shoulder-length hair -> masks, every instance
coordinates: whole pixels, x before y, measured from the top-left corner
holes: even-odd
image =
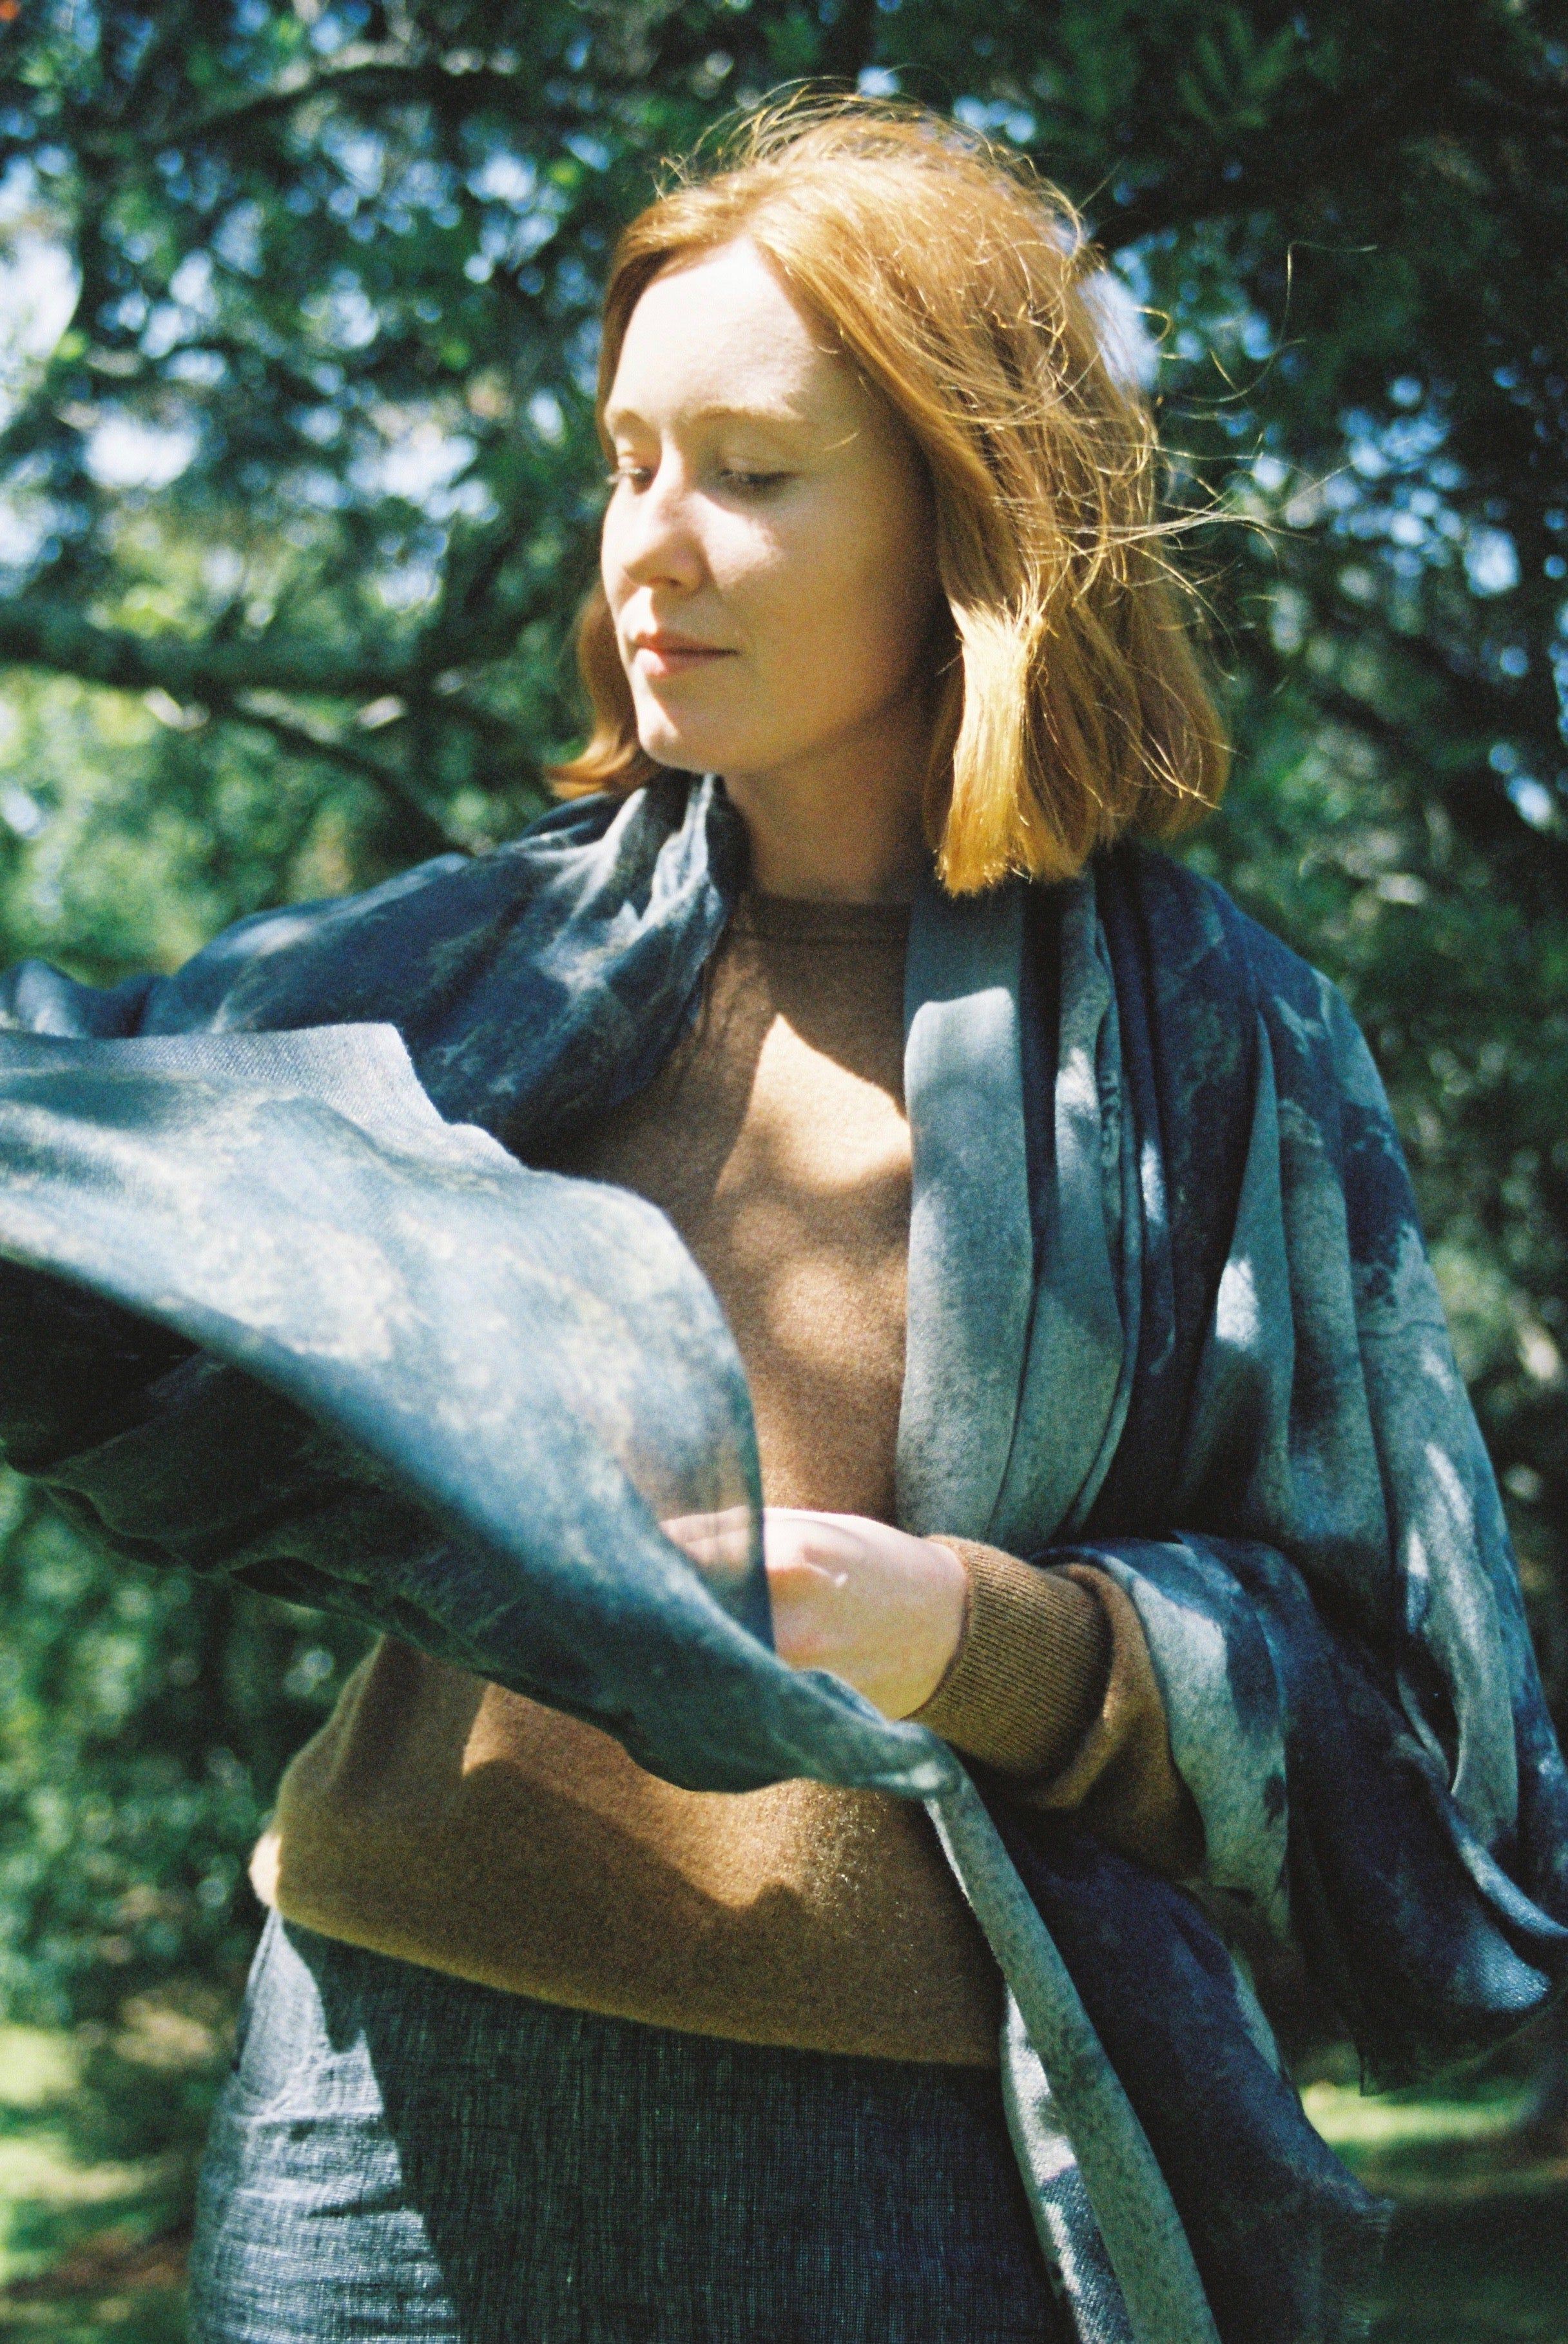
[[[765,108],[744,120],[713,163],[689,165],[620,238],[606,294],[598,387],[602,417],[632,309],[656,275],[744,237],[910,433],[930,475],[944,613],[929,653],[932,730],[923,816],[943,883],[956,894],[985,889],[1013,872],[1061,880],[1129,827],[1160,837],[1184,830],[1219,800],[1229,755],[1189,631],[1193,601],[1166,552],[1174,522],[1158,517],[1158,444],[1147,403],[1108,363],[1087,281],[1100,266],[1067,203],[1017,158],[926,110],[862,99],[821,99]],[[584,751],[551,774],[559,793],[630,792],[663,770],[643,751],[602,590],[591,594],[580,623],[577,653],[594,722]]]

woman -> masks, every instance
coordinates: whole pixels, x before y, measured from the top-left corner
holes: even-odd
[[[430,909],[476,881],[443,863],[364,904],[244,930],[114,1024],[21,986],[12,1022],[48,1032],[266,1031],[379,1016],[400,1026],[429,1091],[539,1167],[635,1192],[664,1212],[723,1307],[755,1412],[772,1639],[782,1661],[851,1686],[885,1719],[931,1730],[975,1767],[1018,1874],[1057,1933],[1191,2230],[1208,2303],[1169,2317],[1112,2253],[1126,2300],[1052,2196],[1052,2132],[1001,1923],[942,1825],[988,1946],[917,1803],[936,1774],[663,1756],[636,1718],[541,1662],[487,1686],[418,1612],[369,1658],[286,1779],[254,1875],[272,1912],[207,2167],[194,2266],[196,2333],[207,2339],[1037,2339],[1043,2336],[1333,2336],[1353,2314],[1368,2218],[1315,2154],[1189,1884],[1257,1933],[1295,1936],[1373,2053],[1468,2046],[1542,1996],[1563,1937],[1561,1768],[1543,1727],[1485,1465],[1408,1247],[1391,1139],[1359,1040],[1320,983],[1167,864],[1108,854],[1124,833],[1174,834],[1218,799],[1225,762],[1159,549],[1148,415],[1102,359],[1071,226],[1027,178],[935,118],[848,104],[763,119],[726,169],[675,187],[628,230],[611,276],[600,389],[612,487],[581,655],[597,725],[559,786],[586,796],[510,850],[533,925],[527,979],[559,1034],[597,985],[586,1042],[522,1079],[475,1010],[501,931]],[[745,1494],[673,1471],[663,1526],[718,1585]],[[228,1561],[297,1592],[308,1544],[225,1535]],[[1401,1788],[1340,1813],[1349,1736]],[[1368,1230],[1401,1245],[1399,1298],[1373,1325]],[[112,1522],[100,1464],[54,1480]],[[1270,2227],[1298,2203],[1310,2277]],[[647,975],[649,939],[681,931],[683,954]],[[1376,1449],[1448,1462],[1431,1486]],[[444,1026],[423,1026],[440,954]]]

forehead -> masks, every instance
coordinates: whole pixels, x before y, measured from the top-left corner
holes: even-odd
[[[754,247],[738,242],[655,278],[638,301],[629,322],[606,407],[606,421],[612,429],[618,419],[749,413],[804,428],[843,423],[858,416],[864,396],[852,369],[834,354]]]

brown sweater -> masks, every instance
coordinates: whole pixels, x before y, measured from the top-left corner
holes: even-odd
[[[353,1673],[333,1717],[288,1769],[252,1876],[286,1916],[343,1940],[557,2003],[744,2041],[968,2064],[994,2063],[1000,1995],[993,1965],[919,1809],[895,1798],[794,1781],[747,1794],[690,1793],[643,1773],[609,1735],[387,1641]],[[633,1187],[664,1209],[719,1295],[748,1370],[767,1502],[892,1520],[894,1456],[903,1373],[911,1154],[902,1103],[903,968],[908,915],[897,907],[820,905],[749,898],[710,969],[697,1026],[640,1097],[582,1132],[554,1159],[561,1169]],[[970,1573],[966,1633],[946,1680],[920,1716],[963,1751],[1017,1778],[1020,1798],[1079,1808],[1121,1846],[1176,1873],[1195,1861],[1195,1816],[1170,1762],[1163,1713],[1137,1618],[1113,1583],[1089,1570],[1041,1571],[975,1543],[953,1540]]]

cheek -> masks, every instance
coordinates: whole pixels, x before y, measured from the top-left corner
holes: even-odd
[[[917,655],[936,582],[907,531],[844,523],[836,514],[832,524],[805,531],[756,578],[756,592],[774,623],[773,649],[794,667],[800,690],[811,699],[851,702],[884,693],[905,678]]]
[[[628,589],[621,550],[616,508],[613,501],[606,511],[602,527],[600,549],[600,575],[604,591],[612,611],[617,611],[625,600]]]

